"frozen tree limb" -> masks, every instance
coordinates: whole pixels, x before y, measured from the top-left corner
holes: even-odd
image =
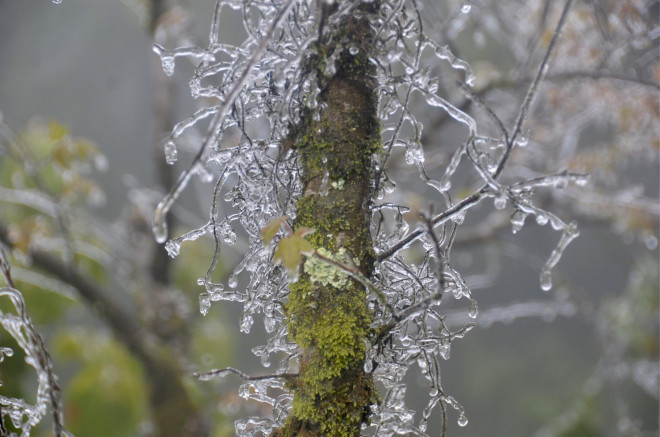
[[[53,420],[53,434],[57,437],[66,437],[72,435],[64,427],[63,410],[58,379],[53,370],[52,359],[41,336],[36,330],[26,310],[22,295],[15,287],[11,274],[9,260],[4,249],[5,245],[0,242],[0,271],[8,286],[0,288],[0,297],[4,296],[8,297],[17,312],[17,316],[0,311],[0,324],[16,341],[26,354],[25,361],[34,368],[37,374],[38,386],[35,406],[31,406],[21,400],[0,396],[0,428],[6,432],[3,417],[6,411],[15,427],[20,428],[24,436],[29,436],[31,429],[39,423],[45,414],[47,405],[50,404]],[[0,362],[4,357],[7,351],[0,351]],[[23,416],[27,416],[27,421],[23,421]]]

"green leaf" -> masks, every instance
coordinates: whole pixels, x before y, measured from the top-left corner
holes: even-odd
[[[314,248],[303,236],[298,234],[299,230],[294,234],[281,239],[274,255],[274,259],[276,262],[280,262],[293,274],[295,273],[301,261],[303,255],[309,255],[314,252]],[[310,228],[305,228],[309,232]]]
[[[262,228],[260,232],[263,239],[266,244],[271,241],[288,218],[289,216],[285,215],[280,217],[275,218],[269,221],[267,225]]]

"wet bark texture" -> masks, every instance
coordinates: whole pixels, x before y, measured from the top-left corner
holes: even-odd
[[[373,66],[367,57],[373,35],[366,21],[347,17],[334,35],[320,42],[308,62],[311,73],[317,77],[321,90],[319,97],[322,109],[316,120],[309,113],[296,129],[292,141],[298,153],[302,171],[303,197],[298,201],[295,227],[312,227],[316,232],[306,237],[316,249],[323,249],[341,263],[351,267],[357,267],[362,275],[369,277],[373,270],[374,254],[369,227],[370,215],[368,210],[373,190],[372,155],[381,149],[374,91]],[[377,395],[372,376],[363,370],[372,317],[367,307],[367,291],[359,282],[346,276],[332,281],[317,281],[306,263],[297,282],[291,284],[289,299],[286,307],[289,336],[301,349],[298,376],[288,382],[294,393],[292,413],[283,427],[274,431],[271,436],[359,436],[362,424],[368,421],[371,405],[377,402]],[[333,76],[326,76],[326,57],[336,50],[342,50]],[[363,11],[374,10],[376,4],[359,6]]]

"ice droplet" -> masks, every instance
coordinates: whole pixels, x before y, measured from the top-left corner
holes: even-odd
[[[589,175],[579,175],[581,176],[576,176],[574,179],[575,184],[582,187],[587,185],[589,183],[590,177]]]
[[[359,52],[359,47],[356,45],[351,45],[349,48],[349,53],[353,56],[357,55]]]
[[[269,353],[265,352],[260,356],[261,360],[262,366],[267,368],[271,365]]]
[[[474,319],[477,317],[478,311],[478,307],[477,303],[475,299],[471,298],[470,301],[470,305],[468,315],[470,318]]]
[[[234,274],[232,274],[228,279],[228,286],[231,288],[236,288],[238,283],[237,276]]]
[[[464,14],[468,14],[470,11],[472,6],[471,5],[469,1],[467,1],[463,3],[461,7],[461,12]]]
[[[162,205],[160,205],[155,209],[153,220],[152,229],[156,242],[160,244],[165,243],[166,239],[167,241],[168,231],[167,224],[165,219],[166,215],[165,211]]]
[[[547,291],[551,290],[552,286],[552,279],[551,272],[549,269],[545,269],[541,272],[540,279],[540,284],[541,288],[543,291]]]
[[[389,179],[387,179],[383,181],[381,185],[383,189],[386,194],[391,194],[395,191],[396,187],[396,183]]]
[[[249,333],[253,324],[254,320],[251,314],[246,312],[244,312],[241,316],[240,327],[240,331],[243,333]]]
[[[51,1],[55,4],[61,4],[62,2],[62,0],[53,0]]]
[[[167,76],[173,76],[175,64],[174,57],[170,56],[164,55],[161,58],[162,67],[164,71]]]
[[[201,374],[196,376],[198,380],[206,382],[207,381],[211,381],[215,375],[209,374]]]
[[[178,155],[178,151],[176,146],[174,142],[170,140],[171,141],[167,141],[164,145],[164,151],[166,162],[167,164],[172,165],[177,161]]]
[[[199,76],[198,76],[193,77],[189,82],[189,87],[193,98],[198,98],[201,90],[201,80]]]
[[[220,227],[220,233],[222,238],[225,243],[232,246],[235,245],[237,239],[236,234],[229,223],[230,222],[224,221]]]
[[[408,165],[418,165],[424,163],[424,155],[423,151],[421,147],[410,147],[406,149],[405,156],[405,160]]]
[[[527,215],[523,212],[519,210],[518,210],[511,216],[512,231],[514,234],[521,230],[524,225],[525,219]]]
[[[168,254],[171,258],[175,258],[180,252],[181,243],[178,241],[171,240],[166,243],[165,248]]]
[[[530,132],[526,131],[521,133],[515,141],[515,146],[520,147],[525,147],[528,145],[529,139],[529,133]]]
[[[658,239],[653,235],[649,235],[645,240],[646,247],[650,250],[655,250],[658,246]]]
[[[440,345],[439,350],[440,355],[444,360],[448,360],[450,357],[450,345],[451,344],[448,343]]]
[[[540,279],[541,290],[548,291],[552,288],[552,278],[551,273],[553,268],[559,261],[564,251],[570,242],[578,236],[579,232],[577,228],[577,225],[574,221],[564,227],[562,236],[561,236],[560,240],[548,259],[541,272]]]
[[[548,218],[546,215],[542,214],[538,214],[536,217],[536,223],[542,226],[546,225],[548,222]]]
[[[504,209],[506,206],[506,195],[503,191],[501,194],[494,198],[494,205],[495,209],[500,210]]]
[[[201,293],[199,296],[199,300],[200,312],[203,316],[207,315],[211,305],[211,301],[210,297],[208,293]]]
[[[10,348],[4,347],[0,347],[0,362],[2,362],[3,361],[5,357],[12,357],[14,353],[14,351]]]
[[[458,225],[460,225],[464,222],[465,216],[465,211],[462,211],[457,213],[452,216],[452,221]]]
[[[460,427],[464,427],[467,426],[468,422],[468,420],[464,412],[461,412],[459,415],[458,421],[457,422]]]
[[[270,334],[274,332],[277,326],[277,321],[272,317],[267,316],[265,317],[264,318],[264,325],[266,332]]]

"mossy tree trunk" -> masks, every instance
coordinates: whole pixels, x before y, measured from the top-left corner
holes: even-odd
[[[366,21],[348,17],[328,43],[319,42],[308,63],[320,86],[320,119],[307,115],[295,130],[293,144],[299,155],[302,170],[303,196],[298,202],[295,227],[312,227],[316,232],[307,237],[313,246],[344,264],[357,267],[362,275],[369,277],[373,269],[374,255],[369,226],[370,217],[369,210],[373,188],[372,155],[381,149],[373,67],[368,58],[368,52],[373,36]],[[288,383],[294,394],[292,413],[283,427],[273,432],[272,436],[358,436],[362,425],[368,420],[371,405],[378,401],[372,376],[363,370],[372,317],[367,307],[367,292],[362,284],[347,276],[333,275],[326,280],[317,278],[306,263],[298,281],[292,284],[286,309],[289,337],[300,346],[299,374]],[[325,58],[336,50],[341,50],[334,76],[325,76]],[[374,10],[376,3],[359,5],[364,12]]]

